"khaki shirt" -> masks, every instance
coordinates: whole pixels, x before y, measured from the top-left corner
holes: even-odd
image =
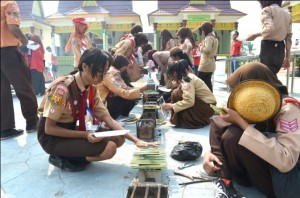
[[[125,39],[121,41],[115,45],[112,49],[114,52],[114,54],[120,54],[125,56],[130,60],[133,58],[131,57],[134,52],[134,40],[132,43],[131,39]],[[133,38],[132,38],[133,40],[135,39]]]
[[[15,25],[20,26],[21,21],[20,19],[20,15],[19,8],[16,2],[14,1],[1,1],[1,47],[18,46],[20,45],[20,40],[12,34],[8,28],[8,25]]]
[[[207,86],[203,81],[193,74],[189,72],[188,77],[191,78],[190,82],[186,82],[182,80],[181,85],[183,93],[182,98],[183,96],[183,100],[174,103],[173,109],[175,113],[179,112],[185,109],[189,108],[193,106],[195,102],[195,97],[196,97],[209,104],[214,104],[216,103],[216,99],[212,92],[211,92]]]
[[[70,96],[68,86],[70,84],[75,80],[78,88],[81,92],[85,90],[85,88],[81,78],[79,72],[77,72],[74,77],[70,75],[61,77],[53,82],[50,87],[46,92],[38,108],[38,113],[43,116],[62,123],[70,123],[74,122],[74,117],[72,109],[72,105],[70,102]],[[98,91],[96,90],[94,98],[94,113],[97,118],[102,117],[110,113],[108,111],[102,102]],[[74,104],[80,101],[73,101]],[[89,87],[88,89],[87,91],[89,91]]]
[[[205,37],[204,42],[202,42],[202,44],[200,48],[201,56],[199,67],[198,66],[198,71],[205,72],[214,72],[216,66],[214,57],[217,53],[218,47],[219,42],[218,41],[213,35],[209,35]]]
[[[100,94],[102,100],[106,105],[107,103],[107,98],[110,92],[125,99],[132,100],[140,97],[140,90],[136,88],[128,87],[125,83],[123,79],[121,77],[120,71],[115,68],[116,67],[111,66],[108,71],[103,80],[100,84],[96,86]]]
[[[192,43],[191,43],[190,39],[186,38],[182,44],[180,46],[181,50],[187,54],[192,65],[194,64],[194,61],[192,53],[193,47]]]
[[[263,9],[261,14],[262,32],[261,32],[263,40],[282,41],[287,37],[288,33],[291,33],[291,17],[289,13],[275,4],[270,5],[272,6],[268,6]]]
[[[127,67],[127,72],[131,82],[135,82],[136,81],[142,77],[142,75],[140,71],[140,67],[135,57],[132,57],[135,49],[134,48],[135,44],[134,39],[134,37],[129,38],[124,38],[126,39],[122,40],[114,47],[112,49],[115,53],[113,54],[120,54],[125,56],[130,60],[132,64]]]
[[[264,134],[257,130],[251,125],[247,127],[242,136],[239,142],[240,145],[246,148],[270,164],[276,168],[281,172],[287,172],[291,170],[295,165],[299,159],[300,149],[300,107],[295,104],[291,103],[283,103],[282,108],[275,118],[277,136],[273,138],[267,138]]]
[[[166,44],[166,48],[165,51],[170,51],[172,48],[176,46],[174,39],[170,39]]]
[[[165,83],[167,88],[171,88],[172,87],[172,83],[170,79],[167,76],[167,68],[169,64],[173,63],[173,61],[171,57],[170,56],[170,52],[168,51],[157,51],[159,52],[155,52],[152,56],[155,61],[158,65],[159,69],[160,69],[161,77],[164,77]]]
[[[78,67],[79,61],[82,54],[85,50],[92,47],[91,41],[86,37],[85,37],[82,42],[81,39],[78,39],[80,38],[74,36],[72,40],[72,48],[74,55],[74,67]],[[83,41],[86,44],[86,49],[83,45],[82,47],[82,43]]]

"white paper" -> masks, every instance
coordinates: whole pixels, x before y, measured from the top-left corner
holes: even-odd
[[[133,87],[138,88],[142,87],[148,84],[147,83],[147,82],[149,78],[148,78],[144,76],[145,77],[143,77],[138,80],[134,82],[129,83],[133,86]]]
[[[113,130],[111,131],[99,132],[92,134],[96,137],[104,137],[117,136],[124,135],[129,132],[131,131],[128,130]]]
[[[165,92],[170,92],[172,90],[165,87],[158,87],[158,90]]]
[[[39,48],[41,46],[38,44],[27,44],[27,48],[32,49],[30,50],[35,50]]]

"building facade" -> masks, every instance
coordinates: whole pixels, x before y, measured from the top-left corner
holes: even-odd
[[[230,54],[231,36],[231,31],[238,29],[238,24],[237,20],[246,15],[239,11],[232,9],[229,0],[216,1],[192,0],[183,0],[181,1],[158,1],[158,9],[148,15],[149,23],[153,25],[154,33],[154,48],[159,49],[161,44],[159,37],[161,30],[168,29],[172,34],[175,39],[176,37],[176,32],[179,28],[184,27],[190,28],[193,32],[196,41],[199,43],[202,39],[199,34],[198,29],[203,22],[207,21],[211,21],[214,25],[214,31],[219,41],[219,45],[218,54],[226,56]]]

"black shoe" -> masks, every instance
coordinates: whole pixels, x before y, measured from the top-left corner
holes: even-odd
[[[222,179],[219,178],[216,182],[215,184],[215,188],[217,191],[215,198],[244,198],[246,197],[239,192],[233,187],[232,181],[230,181],[228,188],[225,184]]]
[[[27,133],[30,133],[38,131],[37,130],[37,125],[33,125],[29,126],[26,126],[26,129]]]
[[[86,166],[86,164],[78,163],[78,162],[66,159],[63,158],[58,156],[52,155],[50,155],[49,158],[49,163],[65,171],[70,172],[77,172],[85,170]]]
[[[23,134],[24,130],[20,129],[9,129],[1,131],[1,140],[3,140],[18,136]]]

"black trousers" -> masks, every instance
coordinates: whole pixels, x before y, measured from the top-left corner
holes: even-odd
[[[45,89],[45,80],[43,72],[40,72],[34,69],[31,69],[30,71],[31,75],[31,79],[33,88],[36,95],[40,94],[43,95],[44,95],[46,87]]]
[[[7,129],[15,128],[14,110],[10,84],[14,87],[16,94],[20,101],[22,114],[26,120],[26,124],[30,126],[37,124],[37,100],[31,85],[30,71],[23,56],[17,49],[17,47],[5,47],[1,49],[1,68],[0,72],[1,78],[1,131]]]
[[[208,87],[211,91],[212,92],[213,92],[213,88],[212,84],[211,79],[213,72],[200,72],[199,70],[198,75],[198,76],[203,82],[204,80],[204,82]]]
[[[108,98],[107,105],[108,110],[110,114],[113,119],[117,119],[120,115],[124,116],[128,116],[130,112],[136,104],[136,101],[134,100],[129,100],[122,98],[118,96],[112,96]]]
[[[281,68],[284,59],[285,53],[285,45],[284,41],[278,41],[262,40],[261,43],[261,49],[259,57],[260,57],[260,62],[264,64],[269,67],[274,74],[277,75],[277,74]]]

